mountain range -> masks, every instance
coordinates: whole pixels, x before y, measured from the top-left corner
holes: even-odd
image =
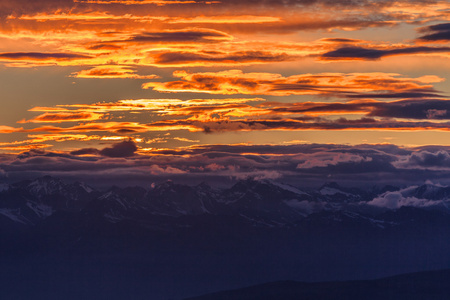
[[[133,299],[175,299],[222,290],[280,280],[316,281],[369,279],[409,272],[446,268],[450,268],[450,187],[429,183],[404,187],[386,186],[367,189],[343,187],[336,183],[326,183],[317,189],[305,189],[268,180],[242,180],[227,188],[216,188],[204,183],[194,186],[183,185],[169,181],[147,187],[112,187],[106,190],[99,190],[81,182],[65,182],[55,177],[46,176],[36,179],[0,185],[0,278],[6,287],[0,291],[2,298],[26,299],[38,293],[49,299],[63,297],[67,299],[122,299],[131,294]],[[20,288],[24,283],[29,287],[25,290]]]
[[[293,186],[267,180],[259,181],[250,179],[240,181],[228,189],[216,189],[205,183],[194,186],[182,185],[169,181],[147,188],[137,186],[122,188],[114,186],[105,191],[97,190],[82,182],[66,183],[57,178],[45,176],[40,178],[0,186],[0,219],[2,223],[13,223],[28,226],[35,226],[63,212],[84,215],[95,216],[102,220],[112,223],[127,221],[134,221],[144,226],[151,226],[153,219],[160,217],[176,219],[185,216],[234,216],[254,226],[271,227],[297,226],[301,223],[325,214],[333,214],[367,223],[379,228],[400,225],[403,220],[391,220],[392,212],[405,208],[439,212],[444,215],[450,213],[450,187],[430,183],[402,188],[390,186],[368,190],[341,187],[336,183],[327,183],[317,189],[302,190]]]

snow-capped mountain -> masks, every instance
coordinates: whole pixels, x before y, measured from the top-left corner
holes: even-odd
[[[450,248],[450,205],[448,197],[448,187],[429,183],[403,187],[390,186],[366,190],[344,187],[336,183],[327,183],[316,189],[304,189],[270,180],[243,180],[226,189],[212,187],[205,183],[193,186],[178,184],[171,181],[147,187],[112,187],[106,190],[98,190],[80,182],[69,183],[48,176],[3,186],[0,193],[0,263],[4,270],[2,280],[12,282],[28,273],[37,278],[51,278],[52,287],[74,281],[80,284],[101,284],[104,276],[111,276],[127,283],[133,289],[136,278],[142,278],[144,287],[151,283],[148,294],[165,282],[164,289],[170,289],[173,281],[194,286],[203,278],[204,286],[209,286],[213,277],[237,278],[241,285],[242,278],[257,282],[275,280],[281,278],[300,278],[318,280],[353,278],[357,274],[375,278],[383,275],[430,268],[450,267],[448,252]]]
[[[354,221],[367,222],[381,228],[394,224],[391,220],[383,225],[382,214],[387,210],[396,210],[402,207],[411,207],[423,209],[438,209],[448,213],[447,205],[450,193],[450,187],[435,185],[429,183],[419,186],[412,186],[400,189],[394,187],[382,189],[377,192],[342,187],[335,183],[328,183],[315,190],[305,191],[296,187],[268,180],[259,181],[250,179],[240,181],[227,189],[216,189],[205,183],[194,186],[183,185],[168,181],[152,187],[129,187],[125,188],[113,187],[105,191],[99,191],[81,182],[66,183],[57,178],[45,176],[34,180],[23,181],[10,185],[3,185],[0,194],[0,218],[5,218],[12,222],[31,225],[36,224],[58,212],[71,212],[105,220],[112,223],[130,220],[144,224],[154,221],[155,217],[166,217],[174,219],[184,216],[192,217],[205,215],[218,216],[233,216],[255,226],[277,227],[282,226],[296,226],[309,218],[323,218],[325,212],[334,222],[349,218]]]
[[[69,184],[64,183],[60,179],[48,176],[20,182],[4,187],[0,192],[0,215],[24,224],[35,224],[41,220],[50,216],[57,211],[81,211],[89,203],[98,196],[98,193],[92,188],[83,183],[77,182]]]

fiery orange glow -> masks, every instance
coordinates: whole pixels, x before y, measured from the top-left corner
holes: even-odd
[[[147,89],[151,88],[160,92],[197,92],[215,94],[239,94],[274,95],[281,96],[309,94],[307,95],[324,94],[342,94],[349,93],[385,91],[396,92],[407,90],[415,90],[432,88],[427,83],[443,81],[443,79],[436,76],[425,76],[417,78],[395,78],[399,74],[379,73],[369,73],[365,74],[359,73],[344,74],[340,73],[331,73],[296,75],[288,77],[284,77],[279,74],[269,73],[244,73],[239,70],[230,70],[216,73],[209,72],[205,73],[188,73],[184,71],[177,71],[173,75],[182,79],[181,80],[168,82],[151,82],[143,84],[143,88]]]
[[[166,144],[169,150],[183,143],[216,143],[224,141],[235,145],[235,140],[258,143],[265,140],[263,132],[277,131],[281,134],[273,138],[280,143],[307,140],[290,132],[322,131],[324,143],[329,130],[350,131],[447,131],[450,111],[446,79],[450,53],[448,34],[449,1],[420,2],[414,1],[372,2],[293,1],[277,2],[176,0],[85,0],[52,2],[45,0],[24,5],[8,2],[0,4],[0,75],[5,71],[5,107],[0,130],[4,147],[39,147],[75,150],[89,142],[101,149],[100,143],[131,140],[138,144]],[[355,142],[353,135],[341,133],[350,142]],[[150,154],[141,147],[137,152]],[[243,132],[238,137],[230,132]],[[175,132],[177,136],[163,135]]]
[[[97,120],[102,118],[103,114],[84,112],[61,112],[57,113],[45,113],[38,116],[32,119],[19,121],[18,123],[54,123],[67,122],[88,121],[92,121]]]
[[[113,65],[111,66],[103,66],[95,67],[91,69],[87,70],[83,70],[78,72],[73,73],[73,76],[79,78],[122,78],[145,79],[150,79],[159,78],[159,75],[141,75],[135,74],[135,70],[122,66]]]

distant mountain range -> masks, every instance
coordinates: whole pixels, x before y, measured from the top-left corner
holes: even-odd
[[[150,187],[112,187],[107,190],[98,190],[81,182],[67,183],[55,177],[45,176],[40,178],[0,186],[0,280],[5,286],[0,292],[1,299],[29,299],[38,294],[47,299],[122,299],[131,295],[133,299],[179,299],[200,294],[279,280],[312,281],[359,280],[434,269],[450,268],[450,187],[428,183],[416,186],[402,187],[387,186],[366,190],[344,187],[334,183],[327,183],[317,189],[303,189],[273,181],[242,180],[229,188],[219,189],[203,183],[195,186],[180,185],[170,181]]]
[[[134,221],[146,227],[151,227],[155,218],[161,217],[176,219],[183,216],[233,216],[253,226],[270,227],[285,227],[298,226],[302,223],[328,215],[333,215],[331,222],[342,220],[354,220],[378,228],[397,226],[408,220],[393,217],[392,212],[402,208],[417,208],[421,210],[439,212],[443,215],[450,214],[450,187],[430,184],[402,188],[391,186],[366,191],[356,188],[344,188],[335,183],[327,183],[315,190],[302,190],[293,186],[267,180],[262,181],[248,180],[240,181],[228,189],[216,189],[204,183],[194,186],[181,185],[168,181],[150,188],[136,187],[121,188],[114,186],[105,191],[99,191],[81,182],[65,183],[57,178],[46,176],[33,180],[22,181],[11,185],[3,184],[0,188],[0,223],[13,223],[29,226],[37,225],[58,213],[65,212],[86,216],[93,216],[111,223],[126,221]]]

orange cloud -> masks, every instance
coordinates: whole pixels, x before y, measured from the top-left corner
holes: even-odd
[[[29,134],[28,136],[29,140],[22,141],[21,143],[39,143],[49,141],[63,142],[66,141],[73,141],[77,140],[84,141],[95,140],[102,139],[102,137],[96,135],[74,134]]]
[[[12,151],[12,153],[19,153],[25,151],[29,151],[35,149],[40,149],[52,147],[52,145],[48,144],[33,144],[31,145],[13,146],[0,146],[0,149],[6,151]]]
[[[64,52],[2,52],[0,55],[0,62],[2,62],[8,67],[33,67],[53,65],[59,65],[63,66],[72,65],[86,64],[91,63],[95,61],[95,57],[87,54]]]
[[[53,123],[68,122],[87,121],[91,121],[101,119],[103,116],[103,114],[86,112],[60,112],[56,113],[45,113],[38,116],[32,119],[19,121],[18,123]]]
[[[291,36],[283,42],[278,38],[266,38],[258,33],[288,33],[300,30],[310,30],[336,28],[352,30],[360,27],[392,25],[398,21],[362,20],[349,16],[342,12],[347,18],[330,19],[329,12],[307,11],[293,14],[282,9],[272,10],[258,10],[252,15],[234,14],[227,10],[212,13],[199,5],[199,12],[195,13],[181,9],[145,13],[132,5],[124,6],[119,10],[106,11],[101,5],[92,5],[92,9],[75,8],[71,10],[60,10],[17,15],[10,15],[8,19],[9,26],[0,31],[0,36],[14,42],[20,38],[35,51],[30,53],[14,52],[16,58],[9,57],[4,61],[8,67],[30,67],[46,65],[72,66],[83,65],[113,65],[170,67],[179,66],[187,67],[206,66],[237,66],[292,61],[307,57],[318,57],[329,53],[336,49],[330,42],[343,44],[337,39],[323,39],[313,43],[306,43]],[[73,75],[88,78],[100,78],[106,70],[95,70],[92,77],[87,70]],[[77,54],[78,58],[49,57],[49,54],[64,54],[62,53]],[[116,78],[136,78],[134,73],[123,70],[126,75],[119,71]],[[445,52],[437,49],[419,50],[409,49],[409,51],[432,53]],[[368,49],[378,49],[376,44],[368,42]],[[45,45],[46,50],[50,49],[54,50],[48,54],[37,45]],[[115,69],[105,73],[116,74]],[[352,40],[354,44],[362,41]]]
[[[180,107],[168,107],[167,111],[161,112],[161,116],[180,115],[190,116],[186,119],[167,119],[144,124],[133,122],[120,122],[88,123],[65,128],[49,126],[23,130],[20,132],[51,132],[55,133],[107,131],[124,134],[155,131],[186,130],[193,132],[210,132],[283,130],[287,131],[310,130],[400,130],[404,131],[427,130],[449,131],[449,123],[440,121],[450,119],[450,100],[403,100],[390,102],[374,101],[352,101],[345,103],[308,102],[304,103],[278,103],[270,102],[254,107],[245,104],[203,105]],[[42,142],[47,140],[84,139],[84,136],[75,137],[54,134],[41,136],[30,142]],[[363,115],[363,117],[355,119],[339,118],[325,118],[325,116],[334,114],[349,114]],[[400,121],[401,118],[406,119],[415,119],[415,121]],[[108,137],[100,137],[96,136],[95,139],[108,139]],[[425,121],[416,121],[419,119],[425,119]],[[280,118],[283,114],[287,117]],[[176,139],[182,141],[189,141],[187,140]],[[269,117],[261,117],[265,115]]]
[[[269,16],[247,15],[226,15],[224,16],[197,16],[189,18],[175,18],[167,20],[169,23],[194,24],[200,24],[204,23],[209,24],[242,24],[265,23],[272,23],[281,21],[280,17]]]
[[[29,20],[41,22],[59,21],[63,20],[68,21],[81,21],[86,22],[90,21],[113,20],[123,21],[128,20],[134,21],[142,23],[156,21],[163,21],[169,24],[243,24],[266,23],[280,22],[282,18],[271,16],[245,15],[235,15],[209,16],[207,15],[191,17],[161,16],[140,15],[126,14],[120,14],[120,15],[108,13],[104,11],[90,11],[92,12],[75,13],[71,12],[39,13],[32,15],[22,15],[18,17],[9,16],[9,20]]]
[[[39,13],[32,15],[22,15],[18,17],[9,16],[10,20],[18,19],[19,20],[29,20],[41,22],[58,21],[63,20],[78,21],[76,20],[85,21],[112,20],[120,20],[138,18],[131,15],[113,15],[106,12],[94,11],[95,12],[73,13],[69,12],[43,13]],[[149,16],[148,20],[152,20]]]
[[[276,62],[291,61],[299,59],[300,56],[283,52],[271,51],[237,51],[233,52],[223,51],[203,51],[181,52],[172,51],[170,52],[165,52],[152,54],[148,59],[143,60],[143,62],[162,67],[185,66],[208,66],[237,65],[242,65],[266,63]]]
[[[177,71],[172,74],[182,80],[167,82],[151,82],[141,85],[145,89],[151,89],[161,92],[194,92],[216,94],[238,94],[271,95],[283,96],[292,95],[350,95],[354,93],[389,92],[398,92],[412,90],[428,89],[433,87],[425,84],[444,80],[436,76],[428,76],[416,78],[398,78],[399,74],[385,73],[329,73],[294,75],[287,78],[279,74],[269,73],[245,73],[240,70],[230,70],[219,72],[191,73],[184,71]]]
[[[415,47],[411,46],[407,47],[392,47],[384,49],[372,48],[367,48],[352,46],[345,46],[323,54],[320,57],[321,60],[331,61],[334,60],[376,60],[380,59],[384,57],[402,55],[423,54],[446,53],[446,54],[450,53],[450,47]]]
[[[70,53],[56,53],[34,52],[5,52],[0,54],[0,60],[5,61],[18,61],[16,60],[23,61],[65,61],[91,58],[90,56],[82,54]]]
[[[184,107],[190,107],[222,104],[220,105],[234,104],[265,101],[261,98],[230,98],[226,99],[192,99],[188,100],[172,99],[134,99],[120,100],[116,102],[101,102],[90,104],[74,104],[58,105],[55,107],[34,107],[28,111],[37,111],[41,112],[45,111],[62,112],[71,112],[75,111],[90,112],[101,112],[103,113],[117,111],[151,111],[163,113],[169,111],[175,111]]]
[[[0,133],[10,133],[19,132],[24,129],[22,128],[16,128],[8,126],[0,125]]]
[[[82,134],[76,134],[64,133],[62,134],[28,134],[28,139],[16,141],[8,142],[4,142],[0,143],[0,149],[2,150],[18,152],[27,151],[34,149],[47,148],[51,147],[54,145],[44,143],[47,142],[57,142],[59,143],[69,141],[79,141],[83,142],[95,140],[104,141],[119,141],[130,140],[130,138],[126,136],[105,136]],[[132,139],[137,141],[140,139]]]
[[[13,151],[22,151],[41,148],[47,148],[53,146],[53,145],[43,143],[48,142],[55,142],[78,141],[103,140],[103,137],[96,135],[74,134],[29,134],[28,139],[16,141],[8,142],[0,142],[0,149],[4,150]]]
[[[35,128],[27,129],[19,128],[21,129],[15,129],[15,132],[43,132],[58,133],[81,132],[111,132],[121,134],[131,134],[150,131],[184,130],[197,131],[203,131],[196,127],[189,124],[177,124],[169,126],[166,124],[161,125],[163,126],[158,126],[154,124],[143,124],[136,122],[105,122],[103,123],[87,123],[69,127],[43,126]]]
[[[449,127],[447,120],[450,120],[450,100],[422,97],[387,102],[363,99],[343,102],[266,102],[261,98],[213,99],[194,99],[190,100],[170,99],[150,99],[122,100],[115,102],[104,102],[89,104],[76,104],[60,105],[54,109],[62,112],[49,112],[35,118],[35,120],[44,119],[54,121],[83,114],[102,115],[109,112],[148,112],[151,121],[145,124],[137,122],[88,122],[68,127],[44,126],[29,129],[5,127],[5,132],[46,132],[52,134],[31,136],[28,143],[41,143],[47,141],[86,140],[92,139],[103,140],[124,140],[123,136],[104,137],[92,134],[96,132],[111,132],[125,135],[136,134],[136,138],[154,143],[168,140],[159,138],[150,139],[139,136],[139,133],[174,130],[186,130],[192,132],[210,132],[283,130],[287,131],[298,130],[433,130],[446,131]],[[425,76],[417,78],[400,78],[395,74],[377,74],[383,79],[382,83],[375,83],[374,73],[369,74],[350,74],[350,79],[340,75],[333,74],[333,88],[340,87],[340,80],[346,80],[353,83],[349,88],[365,91],[381,86],[385,89],[400,90],[416,85],[422,86],[440,79],[432,76]],[[260,76],[266,81],[270,78],[277,80],[281,77],[276,74]],[[316,74],[312,77],[324,78],[327,83],[331,74],[320,76]],[[31,111],[44,111],[49,108],[37,107]],[[83,135],[76,135],[72,133],[87,133]],[[189,141],[178,138],[177,141]],[[111,121],[115,117],[111,113]],[[356,95],[351,93],[348,97]],[[370,86],[366,81],[371,81]]]
[[[55,133],[66,132],[92,132],[105,131],[118,133],[125,134],[141,132],[147,131],[148,129],[146,125],[140,124],[136,122],[106,122],[102,123],[90,123],[82,124],[70,127],[65,127],[45,126],[21,131],[26,132],[51,132]]]
[[[190,120],[175,120],[161,121],[148,124],[149,128],[157,128],[160,130],[165,127],[169,130],[174,130],[174,128],[182,129],[186,129],[192,132],[202,131],[206,133],[219,132],[248,131],[269,131],[273,130],[292,131],[315,130],[377,130],[414,131],[427,130],[446,131],[450,131],[450,124],[447,122],[443,123],[439,122],[416,122],[378,119],[364,117],[359,119],[351,119],[341,118],[333,120],[315,118],[270,119],[234,120],[206,121],[206,122]]]
[[[315,1],[307,3],[303,1],[290,1],[281,5],[275,1],[261,3],[233,1],[223,1],[212,6],[206,4],[215,1],[178,1],[98,0],[80,1],[76,3],[65,1],[50,4],[45,1],[31,5],[22,5],[11,3],[2,5],[5,20],[0,27],[0,37],[19,47],[6,47],[0,58],[8,67],[30,67],[46,65],[73,66],[94,66],[111,65],[172,67],[177,66],[236,66],[291,61],[313,56],[317,57],[337,49],[329,43],[344,43],[338,40],[326,39],[312,43],[298,35],[287,35],[283,39],[279,33],[292,33],[303,30],[334,29],[351,30],[375,26],[391,26],[407,21],[406,17],[409,13],[420,19],[425,11],[417,12],[418,7],[409,2],[398,9],[396,4],[366,2],[360,5]],[[73,74],[87,78],[136,78],[134,71],[100,70],[94,68]],[[435,13],[426,15],[433,19],[449,5],[435,3],[429,7]],[[171,4],[179,3],[194,4],[187,9],[182,6],[172,5],[161,7],[152,4]],[[369,42],[364,48],[385,50],[382,46]],[[408,49],[416,51],[437,53],[438,49]],[[361,42],[347,37],[347,42],[355,43]],[[374,13],[377,18],[368,18],[367,13]]]
[[[100,66],[92,68],[88,70],[84,70],[77,72],[72,73],[72,76],[78,78],[122,78],[143,79],[148,79],[161,78],[157,75],[141,75],[135,74],[135,70],[126,67],[124,66],[110,65],[108,66]]]
[[[185,138],[177,137],[173,137],[172,139],[184,142],[193,143],[197,143],[201,141],[198,140],[193,140]]]
[[[209,4],[216,3],[220,3],[217,1],[209,1],[187,0],[182,0],[178,1],[174,0],[122,0],[72,0],[75,2],[89,4],[111,4],[134,5],[146,5],[151,4],[161,6],[165,5],[178,4],[187,4],[204,3]]]
[[[132,35],[126,39],[122,40],[111,41],[111,42],[122,43],[120,42],[133,43],[176,43],[208,43],[225,41],[229,41],[233,39],[233,37],[225,32],[212,29],[194,28],[185,28],[187,29],[175,30],[151,31],[144,31],[140,33]]]

